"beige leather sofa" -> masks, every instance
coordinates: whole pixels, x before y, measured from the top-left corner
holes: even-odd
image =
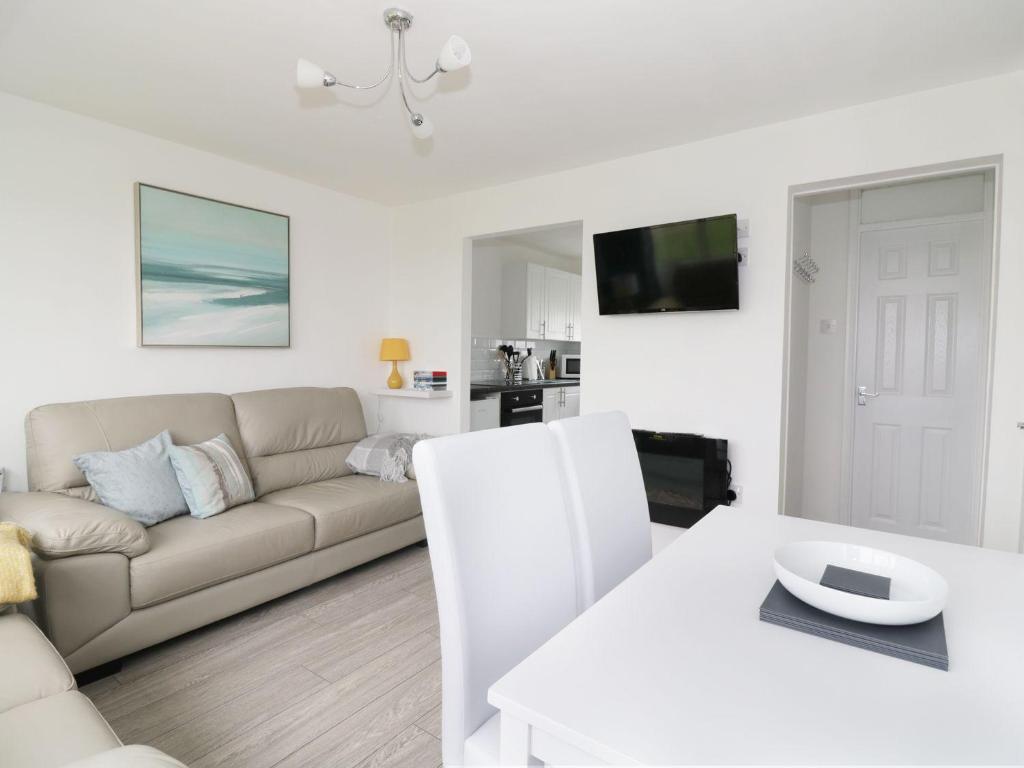
[[[29,493],[0,495],[0,520],[13,520],[32,532],[40,597],[33,614],[75,674],[243,610],[424,539],[416,482],[394,484],[351,473],[344,462],[355,443],[366,435],[363,412],[355,391],[347,388],[296,388],[247,392],[230,396],[218,394],[164,395],[49,405],[33,409],[26,418]],[[138,444],[167,428],[176,444],[191,444],[225,433],[250,470],[258,500],[206,519],[179,516],[147,529],[126,516],[92,501],[91,490],[71,458],[85,451],[124,449]]]
[[[175,768],[184,768],[181,763],[153,748],[142,746],[124,747],[89,699],[77,690],[73,676],[60,656],[35,625],[22,614],[0,615],[0,644],[3,660],[0,685],[0,768]]]

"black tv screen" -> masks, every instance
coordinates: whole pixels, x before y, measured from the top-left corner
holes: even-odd
[[[738,309],[737,219],[734,214],[593,235],[599,309],[600,315],[661,312]]]

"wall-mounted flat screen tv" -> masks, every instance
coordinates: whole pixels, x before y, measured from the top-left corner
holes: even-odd
[[[686,311],[738,309],[737,216],[730,214],[719,216],[599,234],[594,235],[595,266],[600,315]]]

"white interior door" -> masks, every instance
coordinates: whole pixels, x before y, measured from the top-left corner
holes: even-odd
[[[971,221],[863,232],[861,236],[855,388],[864,387],[866,393],[855,406],[850,517],[854,525],[963,543],[977,543],[975,505],[980,462],[984,359],[981,352],[986,328],[983,276],[986,272],[982,222]]]

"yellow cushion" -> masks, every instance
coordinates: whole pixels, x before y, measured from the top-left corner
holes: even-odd
[[[36,599],[37,595],[30,555],[31,536],[28,531],[12,523],[0,523],[0,604],[25,602]]]

